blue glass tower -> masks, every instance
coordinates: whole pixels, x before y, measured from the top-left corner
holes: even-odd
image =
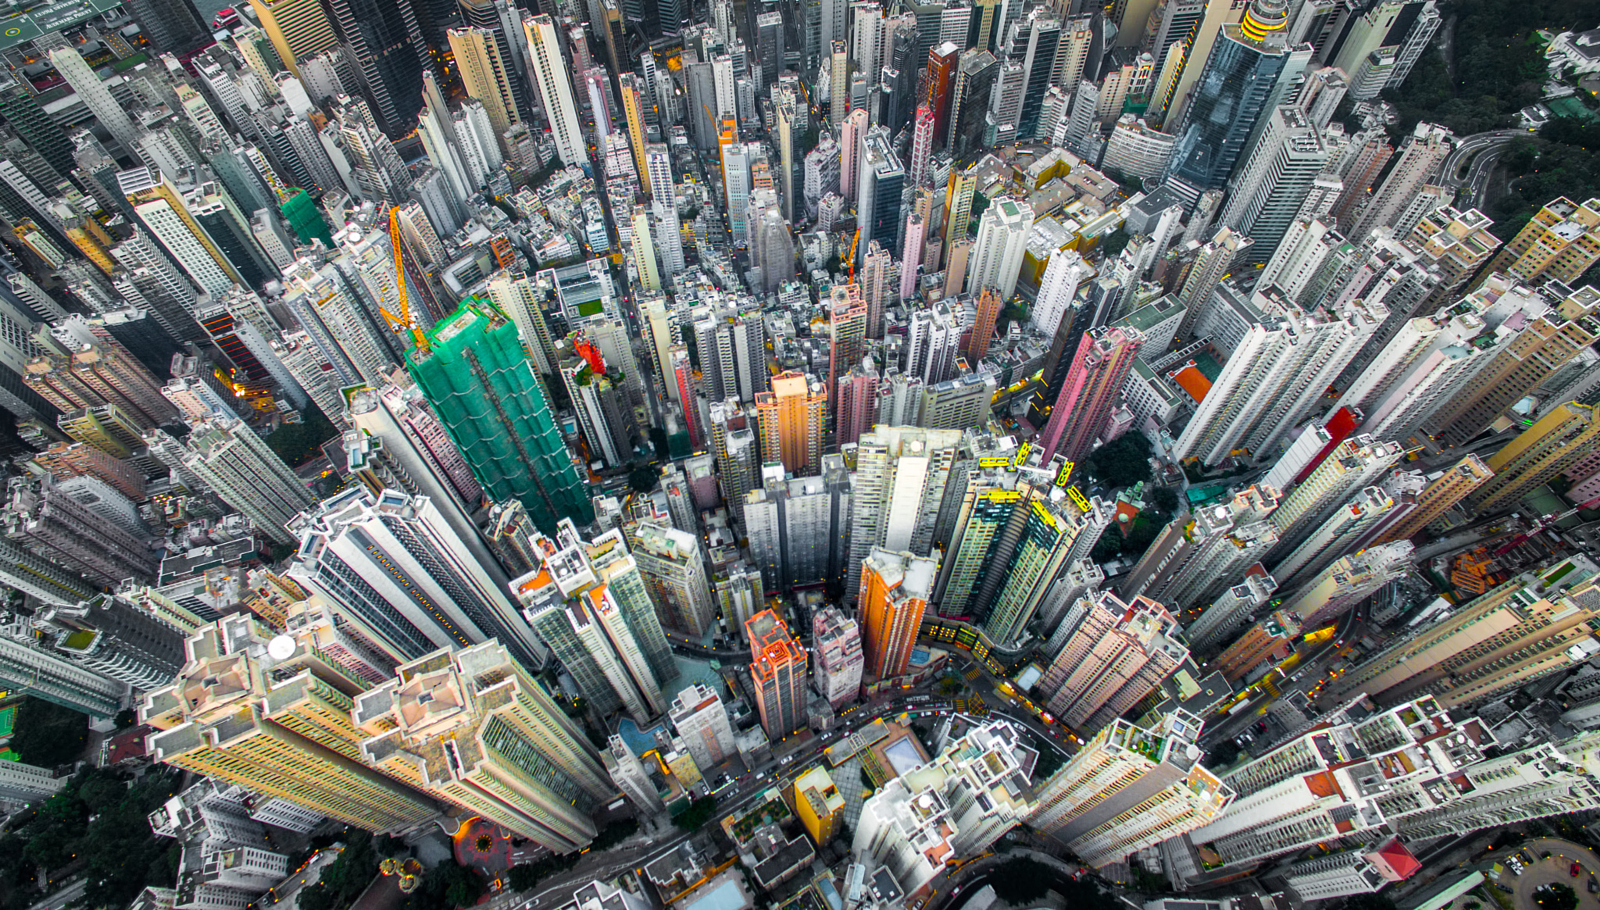
[[[1261,116],[1266,112],[1290,56],[1282,30],[1288,18],[1285,0],[1254,0],[1239,25],[1226,24],[1193,88],[1194,97],[1187,106],[1166,174],[1167,183],[1191,201],[1205,190],[1223,189]]]

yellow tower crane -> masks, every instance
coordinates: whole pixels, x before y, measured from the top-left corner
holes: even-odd
[[[389,325],[397,330],[410,332],[417,347],[425,350],[429,346],[426,336],[410,316],[403,261],[403,250],[398,217],[399,207],[391,207],[389,215],[389,230],[393,251],[399,314],[392,313],[386,308],[380,305],[380,313]]]

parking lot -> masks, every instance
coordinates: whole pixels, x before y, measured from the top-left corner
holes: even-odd
[[[1600,910],[1600,893],[1591,892],[1587,886],[1591,877],[1600,872],[1600,858],[1592,850],[1564,840],[1541,838],[1530,840],[1511,855],[1534,860],[1530,865],[1525,863],[1521,873],[1514,875],[1514,905],[1517,910],[1540,910],[1535,893],[1541,887],[1554,883],[1565,884],[1577,893],[1579,910]],[[1578,876],[1571,875],[1574,863],[1578,866]],[[1545,853],[1551,854],[1547,859],[1541,856]]]

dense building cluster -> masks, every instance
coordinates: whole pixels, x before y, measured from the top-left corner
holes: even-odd
[[[209,19],[191,0],[97,1],[16,11],[0,45],[0,448],[11,466],[0,503],[0,685],[83,713],[100,729],[133,714],[139,755],[193,775],[150,824],[183,845],[177,888],[146,891],[141,907],[238,908],[299,873],[272,844],[333,825],[416,838],[494,828],[533,862],[575,862],[631,813],[651,847],[561,888],[575,910],[677,901],[776,906],[805,892],[839,910],[924,906],[1021,825],[1060,873],[1065,857],[1123,883],[1137,866],[1182,890],[1242,896],[1258,883],[1299,903],[1368,893],[1411,878],[1441,838],[1600,806],[1600,568],[1588,556],[1600,532],[1600,291],[1583,280],[1600,258],[1600,200],[1553,199],[1502,243],[1462,169],[1484,141],[1424,121],[1400,136],[1382,91],[1402,84],[1442,23],[1435,0],[1132,0],[1099,9],[1035,0],[623,0],[257,0]],[[0,802],[23,805],[64,787],[54,770],[0,761]],[[1588,33],[1552,45],[1557,70],[1587,60]]]

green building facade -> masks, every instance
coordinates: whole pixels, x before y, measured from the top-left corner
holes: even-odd
[[[487,301],[470,297],[427,333],[428,346],[413,348],[406,356],[408,370],[434,409],[490,499],[518,499],[541,530],[554,535],[557,521],[565,516],[581,526],[593,521],[593,513],[584,481],[565,446],[553,414],[512,320]]]

